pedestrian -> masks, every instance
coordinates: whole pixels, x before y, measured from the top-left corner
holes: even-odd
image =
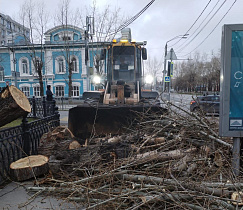
[[[53,99],[53,94],[51,90],[51,86],[49,85],[47,85],[47,89],[46,93],[47,97],[47,101],[52,101]]]
[[[51,115],[51,107],[53,99],[53,94],[51,90],[51,86],[49,85],[47,85],[46,96],[46,101],[47,99],[46,105],[47,111],[47,115]]]

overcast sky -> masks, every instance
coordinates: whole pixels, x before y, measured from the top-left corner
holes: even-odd
[[[186,0],[155,0],[153,4],[136,20],[129,26],[132,31],[132,38],[138,41],[142,41],[146,40],[148,44],[147,47],[151,58],[155,56],[159,59],[162,59],[164,54],[165,43],[177,36],[187,33],[189,34],[188,39],[175,39],[168,43],[168,51],[172,45],[178,58],[186,58],[196,51],[210,55],[213,50],[216,54],[221,46],[221,40],[222,26],[225,24],[239,24],[243,23],[243,1],[241,0]],[[120,7],[124,15],[133,16],[145,7],[152,0],[96,0],[99,7],[103,9],[103,6],[108,4],[112,7]],[[19,7],[26,1],[24,0],[0,0],[0,12],[8,15],[18,20]],[[92,0],[71,0],[71,6],[74,10],[76,7],[81,8],[92,3]],[[60,0],[43,0],[48,8],[49,8],[50,14],[57,10]],[[222,17],[229,11],[227,15],[224,18]],[[235,3],[231,9],[230,8],[235,1]],[[223,19],[219,24],[219,22],[223,18]],[[202,14],[201,17],[197,18]]]

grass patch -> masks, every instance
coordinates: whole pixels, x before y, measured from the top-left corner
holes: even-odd
[[[15,127],[21,125],[22,121],[22,118],[18,118],[20,119],[17,119],[1,127],[0,128],[1,129],[10,128],[11,127]],[[37,120],[37,118],[27,118],[28,122],[31,122]]]

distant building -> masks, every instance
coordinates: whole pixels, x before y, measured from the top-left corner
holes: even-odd
[[[15,40],[15,45],[19,45],[24,44],[26,40],[29,40],[30,34],[30,29],[13,20],[7,15],[0,13],[0,46],[7,46],[8,44],[12,44],[13,40]]]
[[[93,58],[98,51],[99,47],[102,43],[89,43],[89,61],[86,66],[85,59],[85,54],[87,59],[87,55],[85,52],[85,48],[87,49],[85,42],[84,30],[80,28],[70,25],[60,25],[62,26],[57,26],[49,30],[45,33],[45,41],[44,45],[36,44],[31,44],[27,42],[21,44],[21,36],[13,36],[14,38],[12,44],[0,46],[0,90],[6,86],[12,84],[16,86],[24,92],[26,96],[31,97],[33,96],[40,97],[40,86],[37,73],[33,62],[35,57],[38,61],[43,61],[42,73],[43,77],[44,91],[46,91],[47,85],[50,85],[55,97],[68,97],[68,60],[72,62],[72,98],[81,97],[84,91],[94,89],[90,77],[89,72],[93,70]]]

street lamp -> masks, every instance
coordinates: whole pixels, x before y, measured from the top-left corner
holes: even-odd
[[[167,41],[165,45],[165,50],[164,63],[163,78],[163,82],[162,80],[163,84],[163,93],[165,90],[165,83],[164,79],[166,74],[166,70],[167,58],[166,60],[167,52],[167,45],[169,42],[174,40],[178,38],[184,39],[188,37],[187,36],[190,34],[183,34],[185,35],[180,35],[176,36],[173,38]]]

